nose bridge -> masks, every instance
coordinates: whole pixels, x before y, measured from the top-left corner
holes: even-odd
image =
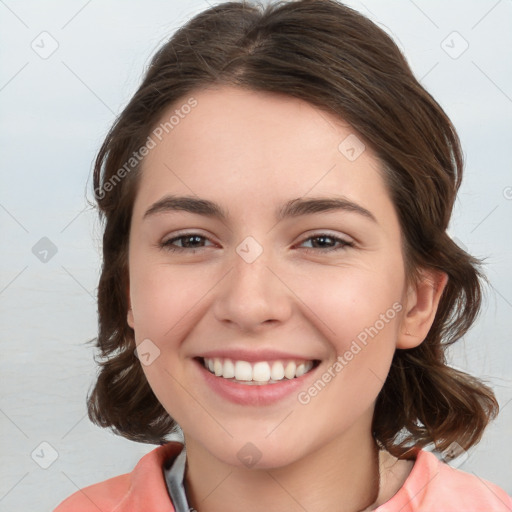
[[[270,249],[265,248],[252,237],[247,237],[237,247],[233,258],[231,271],[227,275],[216,299],[215,308],[215,315],[219,321],[236,324],[242,329],[246,330],[255,329],[260,325],[271,320],[283,322],[289,316],[291,309],[290,298],[286,288],[271,269],[274,258]]]

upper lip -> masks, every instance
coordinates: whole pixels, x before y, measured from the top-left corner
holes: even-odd
[[[245,349],[221,349],[219,350],[211,350],[196,356],[202,358],[227,358],[231,360],[253,362],[281,360],[297,360],[312,361],[317,360],[314,358],[298,354],[282,352],[272,349],[249,350]]]

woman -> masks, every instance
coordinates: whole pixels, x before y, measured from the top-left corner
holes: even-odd
[[[332,0],[298,0],[261,7],[232,1],[205,10],[184,26],[157,52],[138,91],[114,124],[97,157],[94,176],[96,199],[105,223],[102,272],[98,294],[100,328],[98,346],[104,359],[96,386],[88,399],[90,419],[126,438],[161,445],[143,458],[132,472],[83,489],[64,501],[56,511],[80,510],[225,511],[236,510],[338,511],[511,510],[512,501],[501,488],[440,462],[426,447],[459,454],[476,444],[498,408],[493,392],[478,379],[445,365],[444,348],[467,333],[481,305],[479,262],[457,246],[445,232],[462,176],[462,155],[456,131],[441,107],[417,82],[396,45],[380,28],[358,13]],[[168,442],[168,435],[180,427],[185,443]]]

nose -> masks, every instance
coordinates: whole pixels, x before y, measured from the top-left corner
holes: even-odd
[[[288,320],[292,313],[292,300],[293,294],[285,284],[277,271],[273,269],[264,252],[255,261],[249,263],[239,256],[235,255],[232,268],[219,284],[219,288],[213,308],[216,319],[230,328],[236,328],[245,332],[257,332],[272,327],[276,327]]]

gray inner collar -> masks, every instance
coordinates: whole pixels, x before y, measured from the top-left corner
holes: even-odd
[[[184,487],[184,477],[186,465],[186,450],[184,445],[182,450],[169,467],[164,467],[164,475],[168,491],[176,512],[189,512],[194,509],[189,506]]]

